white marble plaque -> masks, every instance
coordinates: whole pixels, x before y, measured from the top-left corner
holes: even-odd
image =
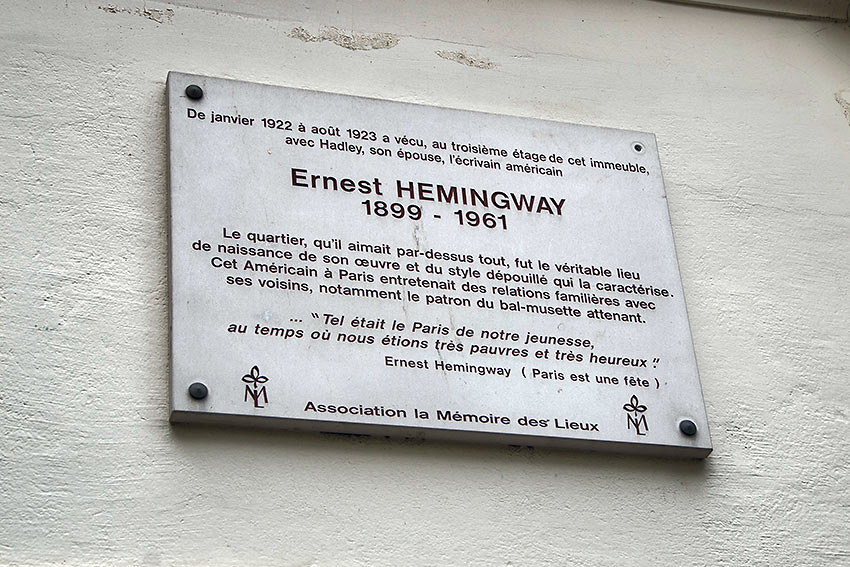
[[[171,72],[168,77],[172,344],[171,421],[230,423],[348,433],[488,441],[532,446],[556,446],[701,458],[711,453],[711,444],[675,251],[655,137],[650,134],[322,93]]]

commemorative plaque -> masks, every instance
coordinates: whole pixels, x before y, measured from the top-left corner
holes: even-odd
[[[676,257],[655,138],[650,134],[322,93],[171,72],[168,78],[170,192],[170,263],[172,347],[171,420],[177,422],[211,422],[347,433],[497,442],[516,445],[555,446],[701,458],[711,453],[711,443]]]

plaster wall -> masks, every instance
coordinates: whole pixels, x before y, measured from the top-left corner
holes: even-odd
[[[309,2],[182,0],[171,2],[35,2],[0,1],[0,259],[0,564],[134,565],[259,564],[310,565],[845,565],[850,563],[850,381],[850,190],[850,30],[846,23],[789,19],[658,2],[543,1]],[[169,70],[411,102],[654,132],[658,138],[670,210],[715,450],[704,462],[495,446],[348,438],[247,429],[168,424],[167,152],[164,84]]]

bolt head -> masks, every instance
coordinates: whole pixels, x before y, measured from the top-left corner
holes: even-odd
[[[687,436],[692,436],[696,435],[697,431],[697,427],[695,423],[690,420],[686,419],[679,422],[679,428],[682,433]]]
[[[190,397],[197,400],[201,400],[207,397],[208,393],[208,389],[206,385],[199,382],[195,382],[189,386],[188,391]]]
[[[204,95],[203,89],[197,85],[193,84],[186,87],[185,92],[186,96],[193,100],[197,100],[201,99]]]

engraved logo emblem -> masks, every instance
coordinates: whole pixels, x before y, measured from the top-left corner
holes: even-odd
[[[245,384],[244,401],[248,403],[249,399],[253,402],[253,407],[258,408],[262,408],[266,406],[260,405],[261,398],[264,404],[268,404],[268,398],[265,386],[260,386],[270,380],[265,376],[261,375],[257,365],[252,367],[250,372],[242,377],[242,380]]]
[[[636,435],[640,436],[645,435],[649,428],[647,422],[646,415],[643,413],[647,411],[647,406],[640,404],[637,396],[633,395],[630,400],[630,402],[624,405],[623,408],[627,413],[627,425],[628,429],[634,428]]]

